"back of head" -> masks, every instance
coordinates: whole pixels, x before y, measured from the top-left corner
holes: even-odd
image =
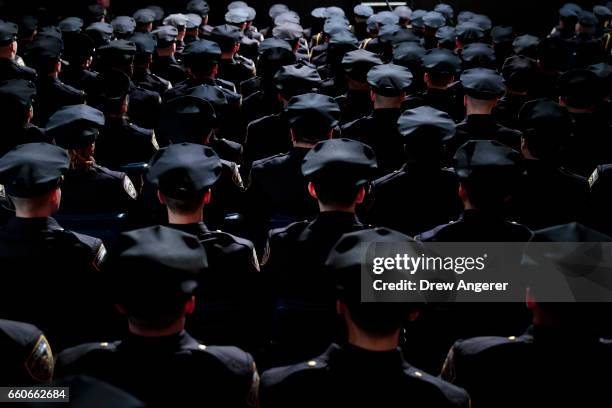
[[[71,161],[70,165],[72,169],[89,169],[95,162],[93,155],[93,146],[98,136],[100,129],[104,126],[105,122],[104,114],[100,111],[87,105],[75,105],[62,108],[53,114],[48,121],[46,129],[47,134],[55,140],[56,144],[68,150]]]
[[[25,125],[29,112],[33,105],[36,94],[36,86],[31,81],[17,79],[5,81],[0,82],[0,102],[2,109],[0,112],[0,121],[10,129],[17,129]]]
[[[495,141],[487,140],[473,140],[466,143],[458,149],[454,157],[455,170],[466,192],[472,206],[480,210],[495,212],[499,211],[512,191],[519,172],[518,164],[521,159],[520,153],[507,146]]]
[[[392,334],[402,327],[411,311],[416,310],[421,306],[413,303],[361,302],[361,283],[365,273],[362,266],[372,254],[376,244],[382,244],[382,247],[387,249],[393,246],[404,248],[406,244],[414,242],[410,237],[395,231],[384,228],[373,228],[343,235],[330,252],[325,265],[326,269],[334,275],[337,286],[338,300],[347,306],[352,321],[357,327],[371,335],[383,336]]]
[[[228,24],[218,26],[213,29],[210,35],[210,38],[219,45],[220,48],[223,53],[231,52],[234,48],[236,44],[239,44],[243,36],[241,31],[238,27]]]
[[[67,152],[63,149],[57,146],[45,143],[30,143],[17,146],[0,158],[0,184],[4,186],[6,193],[13,198],[24,199],[32,199],[44,196],[59,186],[64,174],[69,167],[69,160]]]
[[[285,40],[274,38],[267,38],[260,44],[258,49],[259,55],[257,62],[257,72],[264,80],[267,83],[271,82],[276,73],[284,66],[294,64],[296,61],[296,57],[290,44]]]
[[[506,88],[503,78],[494,70],[483,68],[475,68],[466,70],[462,74],[460,80],[466,95],[474,99],[484,101],[493,101],[504,95]]]
[[[37,37],[37,39],[28,45],[24,53],[24,59],[28,66],[34,67],[40,76],[44,77],[56,71],[58,63],[61,59],[64,47],[63,41],[61,39],[61,33],[58,37],[47,35]]]
[[[524,56],[513,56],[506,60],[502,68],[502,75],[508,88],[516,92],[528,92],[534,84],[534,81],[536,77],[536,61]]]
[[[395,98],[401,97],[409,88],[412,83],[413,76],[409,69],[399,65],[391,64],[376,65],[368,72],[367,77],[368,83],[377,95],[384,97]]]
[[[340,109],[336,101],[331,97],[319,94],[311,93],[307,93],[292,98],[289,103],[285,113],[294,137],[297,142],[310,143],[312,144],[330,138],[331,130],[339,123],[340,113]]]
[[[520,125],[527,148],[532,156],[537,159],[546,160],[555,160],[571,134],[572,121],[569,112],[557,103],[549,99],[537,99],[539,100],[530,101],[525,104],[520,111],[518,116]]]
[[[600,86],[600,80],[594,72],[584,69],[578,69],[565,72],[559,79],[559,95],[563,103],[570,108],[579,109],[591,109],[602,99],[603,92]]]
[[[578,334],[589,336],[611,336],[608,318],[612,305],[608,300],[609,286],[608,270],[610,246],[612,242],[612,237],[578,223],[570,223],[535,231],[533,236],[525,248],[523,259],[523,266],[529,268],[530,284],[530,292],[537,304],[534,314],[542,320],[542,324],[555,326],[562,329],[571,330]],[[560,287],[554,278],[561,279],[563,284],[570,292],[572,299],[567,299],[563,302],[550,302],[551,294]],[[537,278],[545,273],[554,273],[554,276],[544,275],[549,279]]]
[[[276,89],[285,100],[289,101],[292,97],[308,93],[316,92],[319,88],[321,84],[321,78],[317,70],[312,66],[300,62],[295,64],[283,66],[278,70],[274,76],[274,81]]]
[[[404,143],[406,155],[409,161],[415,161],[430,166],[436,167],[440,164],[442,153],[442,142],[452,138],[456,132],[456,127],[454,122],[448,114],[427,106],[424,106],[403,112],[398,121],[398,129],[400,133],[404,138]]]
[[[221,49],[218,44],[212,41],[204,40],[199,40],[188,44],[183,52],[183,60],[185,64],[192,72],[195,76],[202,76],[209,75],[212,68],[217,64],[221,58]]]
[[[158,129],[162,140],[167,140],[172,143],[180,143],[184,142],[200,144],[204,144],[217,124],[217,117],[212,104],[205,99],[198,97],[189,95],[179,97],[166,102],[162,107],[162,111]]]
[[[136,44],[127,40],[115,40],[99,48],[97,52],[97,68],[102,71],[109,70],[118,70],[129,76],[132,74],[134,57],[137,50]]]
[[[202,199],[204,195],[218,180],[221,175],[222,165],[220,158],[211,148],[196,144],[180,143],[171,145],[158,151],[150,161],[146,179],[156,185],[160,193],[164,196],[165,202],[171,212],[181,214],[190,214],[196,211],[201,211]]]
[[[302,164],[302,172],[306,179],[310,180],[315,186],[318,198],[321,203],[339,205],[345,207],[351,206],[354,202],[359,190],[371,180],[377,167],[374,151],[368,145],[349,139],[333,139],[320,142],[311,149],[305,157]]]
[[[95,106],[109,116],[122,114],[125,109],[125,105],[129,102],[129,93],[131,85],[130,78],[124,72],[113,69],[109,69],[100,74],[96,77],[90,97],[90,101],[91,105]]]
[[[116,245],[101,266],[113,283],[110,289],[114,302],[123,306],[132,321],[150,328],[163,328],[180,318],[185,304],[193,295],[198,285],[198,277],[208,266],[206,255],[197,237],[164,226],[156,226],[128,232],[121,234]]]

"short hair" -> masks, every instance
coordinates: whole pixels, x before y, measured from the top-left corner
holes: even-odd
[[[430,82],[435,86],[439,87],[443,87],[449,85],[452,81],[455,75],[451,74],[446,74],[433,71],[429,71],[428,73]]]
[[[132,302],[128,300],[118,302],[126,311],[129,320],[141,327],[152,329],[162,329],[167,327],[182,317],[184,308],[186,303],[192,296],[191,294],[186,294],[181,296],[164,299],[158,299],[153,303]]]
[[[509,174],[499,174],[495,177],[491,174],[480,177],[474,176],[460,180],[463,186],[468,198],[473,206],[481,210],[499,211],[504,207],[506,199],[512,192],[513,186],[516,181],[515,177]]]
[[[556,127],[552,127],[548,129],[526,129],[523,133],[523,138],[530,154],[537,159],[548,160],[553,160],[557,158],[570,135],[569,129],[563,129]],[[546,137],[549,135],[547,134],[554,135],[554,137]]]
[[[43,76],[56,71],[57,64],[60,62],[60,58],[44,58],[42,59],[38,59],[35,61],[30,62],[31,66],[36,70],[38,74]]]
[[[351,206],[357,197],[362,186],[356,186],[352,182],[347,180],[345,183],[339,182],[327,182],[324,180],[313,180],[318,199],[323,205],[337,205],[345,207]]]
[[[345,304],[348,309],[351,318],[357,327],[370,334],[383,336],[392,334],[403,327],[407,322],[408,315],[412,312],[418,310],[419,306],[412,303],[363,303],[359,301],[346,301],[344,298],[339,300]]]
[[[162,191],[161,194],[163,195],[167,208],[173,213],[181,215],[185,215],[192,214],[200,209],[206,191],[205,191],[198,194],[190,199],[179,199],[173,198],[166,196]]]
[[[31,212],[42,209],[48,205],[49,197],[51,193],[56,190],[52,190],[44,194],[36,197],[30,197],[26,198],[22,197],[9,196],[15,207],[22,211],[27,212]]]
[[[101,98],[98,104],[98,109],[107,114],[115,114],[121,112],[124,104],[129,103],[129,93],[126,93],[123,97],[114,99],[106,98]]]
[[[193,75],[198,78],[202,78],[210,76],[214,67],[219,64],[216,62],[199,62],[195,64],[189,64],[188,67]]]
[[[329,134],[332,129],[331,127],[319,126],[314,126],[307,126],[309,127],[299,126],[291,127],[293,134],[297,142],[312,143],[317,143],[321,141],[329,139]]]

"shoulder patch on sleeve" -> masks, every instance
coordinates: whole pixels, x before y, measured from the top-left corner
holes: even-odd
[[[261,266],[265,266],[269,261],[270,257],[270,244],[269,240],[268,240],[265,247],[263,255],[262,254]]]
[[[238,168],[239,167],[234,164],[231,168],[232,168],[232,179],[235,184],[240,188],[244,188],[244,184]]]
[[[155,150],[159,150],[159,145],[156,136],[155,131],[153,131],[152,134],[151,138],[151,142]]]
[[[94,268],[98,271],[100,271],[100,266],[106,257],[107,251],[104,245],[105,244],[101,244],[92,263]]]
[[[252,251],[252,260],[253,266],[257,272],[260,272],[260,264],[258,260],[257,254],[255,248],[253,248]]]
[[[247,395],[246,403],[248,407],[252,407],[254,408],[258,406],[259,396],[260,376],[259,376],[255,362],[254,361],[252,365],[253,369],[253,373],[249,391]]]
[[[130,178],[126,175],[123,179],[123,187],[126,192],[132,199],[136,200],[138,197],[138,193]]]
[[[30,377],[38,382],[45,383],[52,380],[54,368],[54,362],[51,348],[45,336],[41,334],[38,339],[32,351],[25,362],[25,367]]]
[[[588,179],[589,187],[592,189],[596,182],[598,181],[599,177],[599,171],[597,167]]]

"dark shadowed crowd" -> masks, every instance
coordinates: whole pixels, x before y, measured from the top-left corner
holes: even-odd
[[[543,301],[538,286],[527,289],[524,303],[362,303],[361,275],[368,244],[430,242],[522,243],[527,248],[543,242],[606,244],[612,237],[612,2],[590,7],[569,3],[555,11],[559,22],[545,38],[494,24],[488,16],[438,3],[432,11],[361,3],[350,9],[319,7],[305,17],[278,3],[262,16],[241,0],[224,5],[192,0],[173,10],[155,6],[134,10],[132,15],[115,15],[110,1],[99,0],[63,16],[50,7],[21,7],[28,12],[0,16],[0,319],[0,386],[70,386],[70,405],[76,407],[495,407],[612,406],[612,313],[611,303],[552,303]],[[601,278],[594,253],[553,258],[563,269],[580,265],[580,278],[594,281]],[[218,7],[224,21],[209,21],[210,7]]]

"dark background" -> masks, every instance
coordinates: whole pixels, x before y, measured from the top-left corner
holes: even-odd
[[[492,1],[482,0],[449,0],[444,1],[454,6],[457,13],[462,10],[471,10],[489,15],[496,24],[512,25],[519,31],[537,34],[545,34],[556,24],[557,9],[568,0],[496,0]],[[350,14],[354,5],[361,1],[339,0],[334,1],[316,0],[312,1],[304,0],[251,0],[246,2],[257,10],[258,14],[256,25],[260,27],[268,26],[267,11],[270,5],[280,2],[287,4],[290,8],[299,12],[304,18],[308,18],[310,10],[316,7],[333,5],[342,7]],[[0,0],[1,14],[6,15],[14,14],[17,9],[33,9],[41,3],[50,8],[57,9],[65,16],[76,14],[75,10],[81,9],[88,4],[89,0]],[[138,8],[150,4],[157,4],[161,6],[168,12],[181,12],[188,0],[111,0],[113,15],[130,14]],[[229,1],[208,0],[211,7],[211,24],[219,24],[222,20],[226,5]],[[407,2],[414,9],[418,8],[431,9],[439,2],[431,0],[416,0]],[[575,1],[585,8],[590,8],[595,4],[604,3],[608,0],[592,1]],[[309,21],[303,21],[303,26],[309,26]]]

